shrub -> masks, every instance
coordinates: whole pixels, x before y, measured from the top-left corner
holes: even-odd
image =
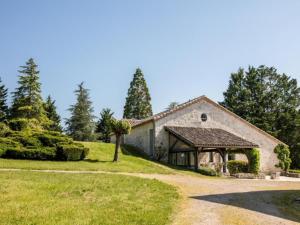
[[[300,175],[300,170],[288,170],[288,172],[293,173],[299,173]]]
[[[78,143],[68,144],[60,143],[62,144],[58,144],[57,147],[56,157],[58,160],[69,161],[74,161],[81,160],[85,158],[89,152],[89,149]]]
[[[290,155],[290,151],[288,147],[288,146],[282,144],[278,144],[274,149],[274,153],[276,153],[279,161],[279,163],[275,165],[275,166],[280,168],[284,170],[284,171],[288,171],[290,167],[291,162]]]
[[[230,174],[244,173],[248,172],[248,163],[244,161],[238,160],[231,160],[227,162],[227,167],[229,171]]]
[[[248,172],[256,174],[259,172],[260,166],[260,153],[259,149],[255,148],[254,148],[250,150],[245,150],[245,153],[248,159],[249,164],[248,165]]]
[[[10,128],[4,123],[0,122],[0,137],[5,137],[9,132],[10,134]]]
[[[72,139],[66,136],[62,135],[53,135],[49,133],[39,133],[35,135],[42,144],[44,146],[54,147],[59,143],[67,143],[71,144],[72,143]]]
[[[8,137],[11,139],[15,141],[19,142],[24,146],[30,146],[41,147],[42,145],[40,141],[35,137],[25,132],[14,132]]]
[[[30,148],[8,148],[3,156],[4,158],[23,159],[45,160],[51,160],[55,159],[56,155],[56,149],[54,148],[49,147],[37,148],[32,147]]]
[[[202,167],[198,169],[197,172],[204,175],[211,176],[217,176],[217,172],[214,170],[210,168],[206,167]]]

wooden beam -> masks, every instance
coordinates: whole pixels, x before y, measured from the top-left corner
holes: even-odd
[[[198,160],[198,148],[195,148],[194,155],[194,165],[195,171],[197,171],[199,167]]]

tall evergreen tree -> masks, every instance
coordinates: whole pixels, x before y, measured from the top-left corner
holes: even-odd
[[[93,112],[92,102],[90,100],[89,94],[89,90],[85,88],[84,89],[84,84],[83,82],[78,85],[78,89],[74,91],[77,97],[77,101],[75,105],[70,105],[72,106],[68,109],[71,113],[71,118],[66,120],[67,129],[67,133],[76,140],[81,141],[86,141],[93,140],[94,136],[93,131],[94,133],[95,124],[93,120],[94,119]]]
[[[100,134],[100,138],[98,138],[104,142],[109,143],[110,141],[110,137],[112,133],[111,120],[112,122],[113,117],[113,113],[110,108],[106,108],[102,110],[100,114],[100,119],[97,124],[96,132]]]
[[[300,106],[300,89],[297,84],[296,80],[291,78],[285,74],[279,74],[276,69],[272,67],[261,66],[257,68],[249,67],[247,71],[239,69],[237,73],[232,73],[228,88],[224,93],[224,100],[221,104],[243,118],[288,144],[291,148],[291,153],[292,157],[298,154],[300,150],[296,147],[300,142],[300,136],[296,134],[300,132],[300,126],[298,116],[298,110]],[[300,159],[292,158],[293,162],[294,167],[296,162],[300,167]]]
[[[8,111],[7,100],[8,90],[2,82],[1,77],[0,79],[0,122],[5,121],[3,120],[7,119]]]
[[[128,94],[124,108],[123,118],[132,119],[132,118],[137,119],[143,119],[152,116],[152,112],[151,99],[147,85],[142,72],[141,69],[137,68],[132,81],[130,84],[130,87],[128,91]]]
[[[47,98],[45,103],[44,104],[44,108],[46,112],[46,114],[48,118],[51,122],[51,123],[48,128],[49,130],[54,131],[62,132],[62,128],[60,123],[61,121],[61,119],[58,113],[57,114],[57,109],[55,105],[55,100],[52,100],[51,96],[49,95]]]
[[[43,107],[43,103],[41,95],[41,84],[39,81],[39,71],[37,70],[37,66],[32,58],[27,61],[25,66],[21,66],[21,70],[19,70],[20,76],[19,74],[18,86],[13,94],[13,101],[11,109],[11,114],[12,118],[21,118],[36,119],[40,121],[44,121],[46,117],[45,112]]]

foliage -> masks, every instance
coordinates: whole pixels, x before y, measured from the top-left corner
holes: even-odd
[[[143,119],[152,116],[152,110],[150,93],[145,80],[142,72],[141,69],[137,68],[132,81],[130,84],[130,89],[129,87],[126,102],[124,108],[123,118],[130,119]]]
[[[34,148],[30,148],[26,147],[28,148],[8,148],[3,156],[4,158],[19,159],[25,159],[44,160],[54,160],[56,156],[56,148],[52,147],[44,147]]]
[[[229,154],[239,154],[237,153],[245,154],[248,160],[248,170],[247,172],[256,174],[259,172],[260,166],[260,153],[259,149],[255,148],[251,148],[253,149],[246,149],[232,150],[228,150]]]
[[[18,82],[19,85],[16,90],[13,94],[13,101],[11,109],[11,116],[13,119],[18,118],[37,119],[41,124],[41,126],[47,126],[49,122],[48,118],[47,118],[43,107],[43,103],[41,95],[41,85],[39,81],[39,71],[37,70],[37,66],[32,58],[27,61],[25,66],[21,66],[20,74]]]
[[[289,171],[288,169],[288,172],[293,173],[299,173],[300,175],[300,170],[294,170],[290,169]]]
[[[47,130],[56,131],[62,132],[62,128],[60,124],[61,120],[60,116],[58,115],[57,110],[55,104],[55,100],[52,100],[51,96],[49,95],[47,98],[45,103],[44,104],[44,109],[48,118],[51,122],[47,128]]]
[[[284,170],[284,171],[288,171],[290,167],[291,161],[290,156],[290,152],[288,146],[282,144],[278,144],[274,149],[274,153],[276,153],[279,161],[279,163],[275,165],[275,166]]]
[[[228,88],[224,93],[224,100],[221,104],[227,108],[256,126],[273,135],[290,146],[292,154],[293,166],[295,167],[300,164],[300,146],[296,147],[300,141],[300,136],[299,132],[300,126],[300,116],[298,110],[300,106],[300,89],[297,84],[297,80],[291,78],[285,74],[279,74],[276,69],[272,67],[261,66],[257,68],[249,67],[247,72],[243,69],[239,69],[237,73],[232,73]]]
[[[208,167],[202,167],[198,169],[197,172],[204,175],[211,176],[217,176],[217,172],[214,170]]]
[[[112,133],[111,122],[111,121],[113,118],[113,113],[110,108],[104,108],[100,114],[100,119],[97,124],[96,132],[101,134],[99,139],[103,141],[104,142],[109,143],[110,141],[110,137]]]
[[[171,110],[175,108],[175,107],[179,105],[179,103],[177,102],[171,102],[166,109],[167,110]]]
[[[243,161],[239,160],[231,160],[227,162],[227,167],[229,171],[230,174],[243,173],[249,172],[248,171],[248,162]]]
[[[0,123],[0,137],[4,137],[8,135],[11,131],[9,127],[9,125],[8,127],[5,123],[1,122]]]
[[[259,172],[260,166],[260,153],[259,149],[255,148],[250,149],[252,150],[245,150],[245,153],[248,159],[248,172],[256,174]]]
[[[126,120],[120,120],[112,119],[111,123],[111,127],[112,131],[115,135],[116,137],[116,141],[115,152],[113,161],[116,162],[118,161],[118,154],[121,143],[121,136],[125,134],[129,134],[131,130],[131,126],[129,122]]]
[[[73,140],[65,135],[63,135],[57,132],[44,132],[42,133],[38,133],[33,135],[38,138],[38,139],[42,144],[44,146],[54,147],[59,143],[72,144],[73,142]]]
[[[5,85],[2,84],[2,81],[0,77],[0,122],[5,120],[7,119],[8,111],[7,100],[8,90],[5,86]]]
[[[78,143],[74,143],[72,139],[67,136],[62,134],[58,132],[50,131],[45,131],[39,132],[31,130],[27,130],[25,131],[10,131],[8,136],[4,138],[0,138],[0,156],[5,158],[24,159],[47,160],[81,160],[85,158],[89,151],[89,149]]]
[[[154,157],[155,155],[155,160],[159,161],[159,162],[166,158],[167,157],[167,153],[168,153],[167,149],[163,148],[163,146],[157,146],[159,147],[155,147],[155,153]]]
[[[58,144],[57,147],[57,151],[56,158],[59,160],[70,161],[74,161],[83,160],[87,155],[89,151],[89,149],[80,144]]]
[[[71,117],[66,121],[67,128],[67,132],[74,140],[81,141],[86,141],[93,140],[94,138],[94,133],[93,135],[95,125],[93,119],[94,119],[93,112],[92,103],[90,100],[89,94],[89,90],[85,88],[84,89],[84,84],[83,82],[78,85],[78,89],[74,91],[77,97],[77,101],[75,105],[70,105],[72,106],[68,109],[71,113]]]

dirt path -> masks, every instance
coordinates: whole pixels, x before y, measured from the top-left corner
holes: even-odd
[[[300,223],[299,219],[291,218],[287,213],[282,213],[274,203],[273,197],[283,195],[294,190],[296,195],[296,191],[300,191],[300,182],[275,181],[261,180],[245,180],[213,178],[206,178],[184,175],[141,174],[125,173],[116,173],[97,171],[71,171],[33,170],[43,172],[68,173],[103,173],[120,174],[155,179],[177,186],[181,191],[184,199],[182,204],[174,215],[174,221],[173,225],[196,225],[200,224],[207,225],[220,225],[224,224],[233,225],[251,225],[260,224],[258,225],[296,224]],[[21,171],[17,169],[15,170],[7,169],[0,169],[0,171]]]

